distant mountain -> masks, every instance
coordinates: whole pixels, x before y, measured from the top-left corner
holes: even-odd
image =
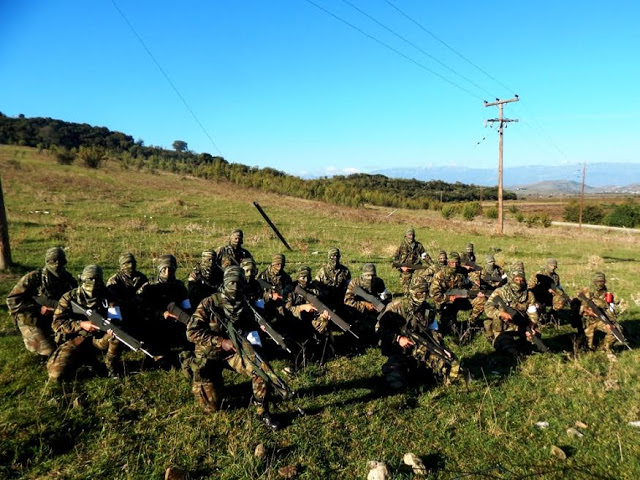
[[[574,181],[557,180],[555,181],[547,181],[539,182],[523,185],[515,185],[508,188],[520,196],[531,195],[578,195],[581,191],[581,183]],[[598,193],[598,189],[585,185],[585,194],[591,194]]]
[[[497,182],[497,169],[482,169],[454,166],[434,166],[432,167],[402,168],[401,167],[376,170],[368,173],[379,174],[394,178],[413,178],[426,181],[431,180],[440,180],[448,182],[459,182],[487,186],[495,186]],[[516,186],[520,186],[539,182],[563,180],[570,182],[581,182],[582,164],[572,164],[570,165],[538,165],[515,167],[505,167],[503,180],[505,187],[512,189]],[[624,186],[634,183],[640,183],[640,163],[593,163],[587,165],[585,183],[593,187],[603,187],[615,185]]]

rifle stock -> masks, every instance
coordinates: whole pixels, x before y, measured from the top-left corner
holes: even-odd
[[[378,297],[365,291],[362,287],[358,286],[354,290],[355,295],[372,304],[378,313],[383,312],[386,306]]]

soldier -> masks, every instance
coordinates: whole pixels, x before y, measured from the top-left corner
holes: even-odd
[[[476,257],[474,251],[474,243],[468,243],[465,248],[465,252],[461,256],[461,265],[465,268],[469,270],[474,270],[474,265],[476,262]]]
[[[548,317],[557,319],[557,313],[566,306],[569,300],[568,297],[561,287],[559,275],[555,272],[559,262],[554,258],[549,258],[546,262],[545,268],[539,271],[531,277],[528,284],[528,288],[534,293],[536,299],[539,303],[540,314],[544,313],[546,318],[546,309],[549,308]]]
[[[441,331],[448,332],[455,329],[457,333],[462,333],[463,329],[457,325],[457,313],[462,310],[472,310],[469,320],[470,324],[476,323],[482,313],[481,304],[483,293],[478,293],[478,296],[470,301],[469,299],[456,294],[447,294],[447,292],[454,289],[467,290],[471,287],[471,283],[465,272],[460,266],[460,255],[456,252],[452,252],[448,255],[447,266],[435,274],[432,280],[429,292],[431,297],[435,303],[441,325]]]
[[[268,396],[271,384],[269,380],[273,372],[268,365],[261,362],[241,347],[245,340],[242,336],[255,330],[255,321],[250,309],[246,308],[246,301],[244,295],[244,272],[238,267],[231,266],[224,272],[223,285],[220,291],[204,299],[197,308],[187,325],[187,338],[195,344],[195,359],[192,363],[193,377],[192,390],[197,400],[206,412],[216,411],[220,408],[223,386],[222,368],[227,367],[251,378],[254,402],[261,420],[271,429],[276,430],[280,428],[279,423],[268,412]]]
[[[526,340],[531,338],[531,334],[536,334],[538,315],[535,296],[527,288],[524,270],[514,270],[509,275],[507,284],[496,289],[489,297],[485,305],[485,313],[492,320],[493,344],[496,351],[502,351],[514,356],[529,352],[530,348]],[[500,298],[505,305],[516,310],[523,318],[513,318],[496,297]],[[528,333],[527,327],[532,328]]]
[[[53,247],[46,251],[44,268],[30,272],[23,276],[13,288],[9,294],[6,301],[9,309],[9,313],[13,316],[28,351],[46,357],[52,354],[55,349],[52,332],[52,316],[58,301],[62,295],[77,286],[77,282],[65,268],[67,262],[64,250],[60,247]]]
[[[611,330],[583,300],[580,306],[580,312],[584,326],[584,335],[586,336],[588,348],[593,351],[595,348],[595,331],[603,332],[605,336],[600,346],[604,351],[609,351],[616,341],[616,339]],[[599,272],[594,275],[593,280],[594,287],[592,292],[588,287],[583,289],[582,293],[604,312],[604,313],[613,323],[617,323],[617,318],[613,301],[613,296],[607,293],[606,278],[604,273]]]
[[[102,269],[96,265],[89,265],[84,268],[80,278],[81,285],[64,294],[60,299],[57,307],[54,313],[53,326],[58,347],[48,360],[47,367],[49,378],[55,381],[71,377],[79,365],[83,363],[91,363],[95,360],[96,350],[106,351],[105,362],[110,377],[117,374],[116,365],[120,352],[120,343],[110,332],[104,333],[83,315],[73,312],[71,302],[75,302],[82,307],[92,309],[113,321],[122,320],[119,310],[104,283]]]
[[[369,345],[374,345],[376,341],[375,328],[378,312],[372,303],[359,296],[356,292],[356,288],[360,287],[367,293],[376,297],[382,302],[386,302],[389,297],[389,292],[387,291],[383,280],[377,276],[375,264],[369,262],[363,266],[362,276],[352,279],[348,286],[344,299],[344,304],[356,311],[354,316],[357,320],[355,324],[362,342]]]
[[[321,284],[321,288],[326,292],[326,302],[332,309],[337,308],[342,310],[343,302],[347,287],[351,279],[351,275],[349,269],[344,265],[340,263],[341,254],[338,248],[333,247],[328,250],[328,262],[325,266],[321,267],[316,276],[315,281]]]
[[[167,254],[158,258],[157,265],[158,275],[155,281],[145,284],[138,293],[146,324],[145,332],[149,337],[149,345],[160,354],[165,356],[165,366],[176,360],[171,354],[172,350],[176,349],[184,351],[190,347],[185,337],[185,326],[181,323],[175,321],[178,317],[167,310],[169,305],[173,302],[189,315],[193,311],[184,283],[176,278],[177,260],[173,255]]]
[[[214,250],[206,250],[202,252],[200,263],[194,267],[187,280],[187,284],[189,299],[192,306],[197,306],[201,300],[217,291],[222,282],[223,270],[217,265],[217,256]]]
[[[488,295],[496,289],[506,283],[506,276],[500,266],[496,265],[494,256],[489,254],[485,258],[485,265],[481,272],[474,272],[470,274],[471,281],[477,285],[479,289],[486,293],[477,300],[478,308],[484,309]],[[486,337],[491,342],[493,338],[492,319],[486,319],[483,325]]]
[[[118,298],[122,300],[134,298],[139,289],[148,282],[148,278],[142,273],[137,270],[137,261],[132,253],[126,252],[119,256],[119,271],[107,280],[107,286],[114,294]]]
[[[432,263],[422,244],[415,240],[415,229],[409,228],[406,232],[403,241],[397,249],[393,257],[393,263],[397,265],[404,265],[397,267],[401,275],[401,284],[405,295],[408,294],[409,288],[414,270],[410,267],[405,265],[421,265],[423,260],[428,264]]]
[[[275,254],[272,258],[271,265],[258,275],[258,280],[265,290],[271,289],[271,299],[265,303],[265,307],[267,314],[272,317],[278,317],[283,318],[285,314],[284,306],[286,301],[287,296],[291,290],[293,282],[290,276],[284,270],[286,263],[286,257],[282,254]]]
[[[231,233],[228,244],[219,248],[217,253],[218,263],[223,271],[228,267],[232,265],[240,266],[242,259],[252,257],[249,251],[243,248],[242,249],[243,241],[243,230],[236,228]]]
[[[258,282],[256,278],[258,274],[258,270],[254,258],[248,257],[242,260],[240,265],[245,274],[245,296],[250,303],[257,307],[264,309],[265,303],[272,299],[273,297],[271,290],[265,290]]]
[[[447,267],[448,260],[446,251],[442,250],[438,253],[437,261],[431,264],[428,268],[424,269],[417,270],[414,275],[411,281],[412,283],[416,281],[420,278],[424,278],[426,280],[428,287],[430,287],[433,277],[437,272]]]
[[[388,305],[376,325],[376,329],[381,341],[382,354],[388,358],[382,369],[385,384],[391,389],[396,390],[404,389],[407,385],[409,376],[415,374],[422,365],[428,367],[434,376],[443,379],[446,384],[458,377],[460,368],[459,363],[453,354],[446,349],[439,334],[435,330],[435,311],[426,303],[427,293],[427,285],[425,280],[421,279],[412,284],[408,296],[395,300]],[[424,339],[420,344],[415,344],[418,338]],[[440,351],[441,355],[435,354],[434,350]],[[425,345],[430,345],[433,349],[428,349]]]

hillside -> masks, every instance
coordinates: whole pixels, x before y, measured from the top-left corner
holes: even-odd
[[[162,478],[168,465],[180,467],[196,479],[280,479],[295,467],[297,479],[365,479],[368,460],[386,461],[396,479],[416,478],[402,462],[404,453],[413,452],[425,461],[431,478],[578,478],[635,479],[640,477],[640,431],[628,423],[640,420],[639,355],[636,344],[633,351],[619,350],[613,359],[601,352],[572,355],[570,326],[544,329],[543,339],[553,351],[528,357],[516,364],[495,353],[483,337],[461,347],[448,337],[446,341],[472,373],[472,382],[448,387],[418,383],[405,393],[391,394],[380,383],[380,369],[385,360],[375,348],[353,357],[334,358],[323,366],[309,365],[287,380],[300,397],[294,400],[307,414],[299,417],[292,402],[276,402],[274,409],[286,426],[281,432],[267,432],[248,408],[250,385],[240,376],[226,371],[227,395],[222,411],[206,416],[194,404],[190,383],[177,371],[154,369],[136,352],[124,355],[126,376],[118,380],[88,374],[59,388],[47,384],[45,366],[26,351],[3,302],[0,308],[0,478],[55,479],[118,478]],[[284,250],[250,202],[258,200],[294,249],[287,253],[287,272],[294,273],[300,265],[310,265],[314,274],[325,261],[328,247],[340,246],[344,262],[356,277],[366,262],[376,262],[380,276],[395,295],[400,291],[398,275],[390,266],[390,258],[410,224],[429,253],[463,249],[467,242],[474,242],[479,257],[494,251],[499,265],[522,259],[530,275],[549,257],[557,257],[564,287],[571,295],[590,282],[595,270],[607,273],[609,287],[626,308],[621,321],[636,339],[640,331],[640,254],[637,239],[624,233],[580,232],[556,228],[532,228],[507,220],[505,237],[493,236],[494,223],[483,218],[468,222],[442,219],[438,212],[375,207],[352,208],[265,192],[226,181],[213,181],[182,174],[140,171],[110,160],[100,170],[54,163],[48,155],[30,148],[0,146],[0,167],[15,267],[0,274],[0,296],[4,297],[23,273],[41,266],[45,249],[56,244],[66,246],[70,272],[79,273],[85,264],[99,263],[112,275],[121,251],[133,251],[143,272],[153,277],[155,258],[172,252],[179,261],[178,277],[184,280],[203,249],[221,246],[235,226],[245,229],[245,244],[264,269],[273,254]],[[580,439],[565,433],[579,421],[588,425]],[[561,447],[569,456],[563,461],[549,454],[552,444]],[[253,455],[258,444],[265,446],[265,458]],[[279,372],[288,362],[280,358],[273,363]],[[539,421],[549,422],[548,428],[535,427]]]

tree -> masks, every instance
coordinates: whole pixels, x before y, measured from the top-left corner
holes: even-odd
[[[178,152],[186,152],[188,148],[188,146],[187,142],[181,140],[177,140],[172,143],[172,147]]]

